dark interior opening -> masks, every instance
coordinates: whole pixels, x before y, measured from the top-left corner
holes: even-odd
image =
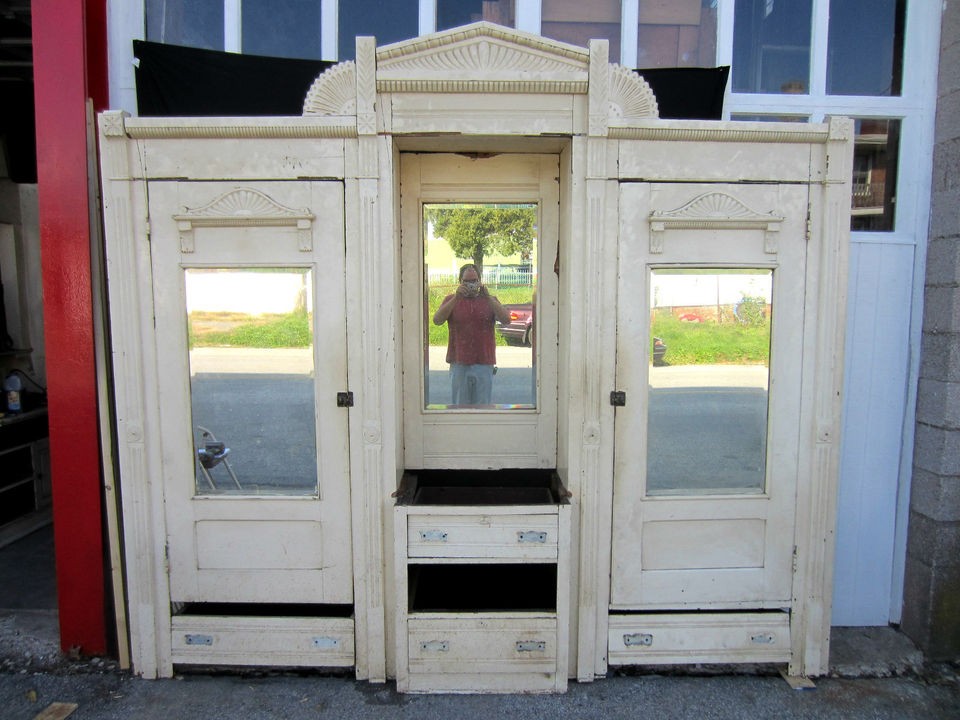
[[[550,469],[462,470],[409,470],[404,474],[400,488],[397,492],[398,504],[431,505],[532,505],[565,503],[568,495],[555,471]]]
[[[353,606],[336,604],[286,603],[237,603],[215,602],[210,603],[188,602],[173,605],[173,615],[252,617],[319,617],[348,618],[353,616]]]
[[[556,611],[557,568],[555,564],[422,564],[409,566],[409,612],[455,612]]]

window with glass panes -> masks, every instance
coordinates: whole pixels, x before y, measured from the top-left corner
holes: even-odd
[[[891,106],[890,115],[875,112],[885,99],[893,103],[902,93],[907,0],[583,0],[525,0],[483,0],[145,0],[146,37],[151,41],[280,57],[347,60],[354,58],[356,35],[372,35],[383,45],[415,37],[421,31],[444,30],[480,20],[539,33],[546,37],[585,47],[591,38],[609,40],[611,61],[637,68],[712,67],[719,63],[731,65],[728,112],[733,119],[821,120],[827,113],[855,116],[857,132],[852,227],[859,230],[892,231],[895,225],[896,191],[891,185],[897,177],[903,113]]]

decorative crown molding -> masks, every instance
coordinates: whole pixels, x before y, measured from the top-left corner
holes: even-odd
[[[587,93],[589,56],[587,50],[485,22],[481,22],[453,30],[386,46],[377,51],[377,91],[382,92],[480,92]]]
[[[185,208],[183,213],[174,215],[180,235],[182,253],[193,253],[195,248],[194,227],[248,227],[281,226],[298,228],[299,250],[307,252],[312,251],[312,224],[316,216],[306,208],[300,209],[289,208],[277,202],[261,191],[250,188],[235,188],[219,196],[205,205],[195,209]]]
[[[631,125],[640,120],[655,119],[659,117],[658,103],[654,94],[648,83],[636,72],[618,64],[610,64],[609,97],[609,124],[622,126]]]
[[[319,115],[336,116],[355,115],[357,111],[357,104],[356,64],[351,61],[346,61],[329,68],[314,80],[305,98],[303,108],[303,115]]]
[[[775,255],[778,251],[778,233],[784,218],[773,213],[762,213],[754,211],[737,198],[725,193],[714,191],[701,194],[680,207],[669,211],[652,211],[649,216],[650,232],[650,254],[661,254],[663,250],[664,234],[667,229],[731,229],[764,230],[764,252]]]

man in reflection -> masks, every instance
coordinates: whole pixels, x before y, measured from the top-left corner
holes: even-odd
[[[459,285],[455,293],[446,296],[432,318],[436,325],[448,324],[448,343],[446,361],[451,365],[452,405],[485,405],[491,403],[492,381],[495,363],[495,320],[508,325],[510,321],[509,313],[481,282],[480,273],[476,265],[469,263],[462,266],[459,271]]]

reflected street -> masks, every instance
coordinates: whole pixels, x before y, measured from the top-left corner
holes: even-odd
[[[764,366],[708,365],[651,368],[650,375],[647,490],[649,494],[689,494],[707,491],[760,492],[764,482],[767,399],[767,370]]]
[[[501,346],[496,348],[497,364],[497,372],[493,379],[492,404],[512,406],[521,405],[535,406],[535,378],[532,374],[532,349],[528,347],[505,347]],[[451,398],[451,387],[449,366],[445,360],[446,347],[432,346],[429,353],[430,369],[426,377],[428,405],[447,405]]]

